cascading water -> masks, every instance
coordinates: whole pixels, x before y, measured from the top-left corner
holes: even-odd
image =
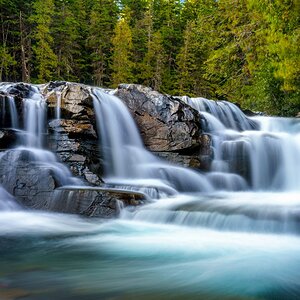
[[[136,184],[138,180],[142,185],[159,187],[163,185],[181,192],[210,192],[213,190],[211,185],[207,179],[202,175],[191,170],[169,164],[159,159],[144,148],[142,141],[135,124],[128,110],[121,100],[114,96],[104,92],[100,89],[93,88],[93,96],[98,128],[101,133],[101,144],[104,154],[104,160],[106,164],[106,181],[127,182],[131,179],[131,184]]]
[[[47,106],[45,100],[37,88],[33,86],[33,91],[30,93],[29,97],[24,99],[23,102],[25,114],[24,115],[24,126],[26,134],[25,143],[26,146],[36,148],[42,148],[46,125],[46,114]]]
[[[14,198],[0,185],[0,212],[7,211],[15,211],[20,209],[20,207],[16,202]]]
[[[242,175],[246,179],[253,190],[299,190],[300,186],[300,178],[297,174],[300,166],[300,122],[297,120],[280,118],[264,117],[246,117],[240,109],[234,105],[225,101],[216,102],[202,98],[193,98],[183,97],[184,101],[201,112],[205,120],[203,124],[207,132],[212,134],[214,158],[211,167],[211,172],[217,172],[222,175],[224,181],[228,180],[228,174]],[[225,119],[226,115],[230,118]]]
[[[2,114],[4,115],[9,112],[9,118],[11,121],[11,127],[14,129],[20,129],[21,133],[17,145],[16,159],[18,159],[20,151],[30,152],[29,158],[37,164],[38,164],[52,170],[57,180],[64,185],[75,185],[82,184],[82,181],[72,176],[70,170],[62,164],[58,162],[54,154],[44,148],[45,141],[47,118],[47,105],[44,97],[37,86],[32,85],[28,85],[29,93],[22,101],[23,121],[23,126],[20,128],[16,105],[14,97],[10,95],[10,89],[14,88],[14,84],[0,84],[0,91],[6,95],[3,101],[2,109],[8,106],[4,103],[8,102],[9,111],[3,109]],[[60,117],[60,106],[57,110],[57,117]]]

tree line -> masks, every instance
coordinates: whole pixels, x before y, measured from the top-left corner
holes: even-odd
[[[0,41],[0,81],[19,81],[40,83],[52,80],[61,80],[74,81],[106,87],[114,87],[123,82],[144,84],[162,92],[177,95],[202,96],[212,99],[227,99],[254,110],[261,110],[271,113],[283,115],[292,115],[300,110],[300,0],[118,0],[0,0],[1,16]]]

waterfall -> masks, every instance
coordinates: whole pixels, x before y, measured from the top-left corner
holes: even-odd
[[[2,97],[1,106],[1,112],[2,110],[1,117],[1,121],[3,126],[7,126],[7,125],[13,129],[18,129],[19,127],[19,123],[16,105],[14,98],[15,97],[9,96],[4,96]],[[4,124],[6,123],[6,119],[10,119],[9,120],[10,124]],[[9,114],[8,118],[7,118],[7,114]],[[0,87],[0,92],[1,90],[1,85]]]
[[[300,123],[297,119],[276,118],[259,116],[250,118],[245,116],[243,112],[234,104],[224,101],[214,101],[201,98],[192,98],[184,97],[181,99],[201,113],[204,119],[203,124],[204,130],[212,135],[213,149],[213,160],[211,166],[211,172],[217,172],[219,176],[223,176],[223,185],[226,185],[226,180],[234,174],[244,177],[253,190],[299,190],[300,186],[300,179],[297,175],[300,165]],[[239,179],[241,187],[245,189],[245,185]],[[213,175],[208,174],[209,177],[217,177]]]
[[[57,121],[58,119],[58,122],[61,118],[61,98],[62,96],[60,91],[56,91],[57,103],[55,113],[55,117]]]
[[[65,185],[82,185],[82,181],[80,179],[73,177],[70,170],[64,165],[58,162],[56,156],[51,152],[45,149],[45,136],[47,132],[47,103],[38,86],[30,85],[26,85],[29,91],[22,101],[23,123],[22,129],[20,128],[19,119],[14,96],[10,95],[10,89],[14,88],[14,84],[6,83],[8,84],[1,84],[0,89],[5,95],[2,107],[3,108],[2,115],[9,113],[9,118],[11,121],[11,127],[15,129],[20,129],[21,135],[16,146],[15,154],[11,156],[13,161],[12,163],[18,161],[21,154],[27,152],[29,160],[39,165],[52,170],[53,175],[60,184]],[[60,92],[58,95],[58,103],[55,117],[60,118]],[[10,109],[5,110],[6,106]],[[8,105],[4,104],[8,101]]]
[[[101,135],[101,145],[104,155],[106,179],[107,182],[115,181],[119,182],[122,181],[128,183],[128,179],[134,186],[137,182],[143,185],[157,186],[166,185],[179,191],[192,192],[208,192],[213,190],[212,186],[204,175],[191,170],[166,163],[155,156],[145,149],[135,123],[127,108],[120,99],[107,93],[100,89],[94,88],[92,91],[98,129]]]
[[[217,119],[222,123],[223,123],[225,127],[230,128],[236,130],[243,130],[241,131],[250,130],[256,128],[255,122],[245,116],[241,111],[235,104],[225,101],[218,101],[210,100],[203,98],[191,98],[184,96],[182,100],[197,110],[203,112],[209,113]]]
[[[10,211],[14,210],[14,211],[19,209],[20,208],[19,206],[14,199],[12,195],[10,195],[0,184],[0,212],[5,211]]]
[[[43,145],[44,135],[46,132],[46,118],[47,106],[44,98],[39,91],[37,87],[32,87],[32,90],[28,98],[23,99],[24,112],[25,110],[24,119],[24,126],[26,134],[25,141],[25,145],[29,147],[42,148]]]

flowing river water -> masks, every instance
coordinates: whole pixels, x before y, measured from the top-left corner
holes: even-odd
[[[181,99],[203,113],[203,127],[212,137],[214,156],[211,169],[208,173],[201,173],[169,164],[159,159],[144,148],[136,127],[127,110],[119,99],[96,88],[91,90],[106,162],[106,182],[118,183],[129,182],[156,185],[161,192],[146,205],[137,209],[125,208],[118,219],[107,221],[63,214],[29,211],[17,205],[12,196],[0,187],[0,299],[219,299],[300,299],[300,177],[298,173],[300,165],[300,123],[295,119],[260,117],[248,118],[235,106],[227,102],[215,102],[201,98],[191,99],[186,97]],[[31,98],[24,101],[26,138],[20,144],[36,153],[40,162],[50,164],[66,179],[66,184],[80,184],[53,158],[49,159],[49,153],[42,148],[41,133],[43,129],[46,106],[37,90],[33,89]],[[11,127],[18,126],[15,104],[11,101],[7,113],[11,115]],[[0,89],[4,91],[9,85],[2,85]],[[41,108],[44,113],[35,113]]]

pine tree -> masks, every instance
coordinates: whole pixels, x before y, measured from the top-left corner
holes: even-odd
[[[179,52],[180,46],[182,44],[182,40],[183,26],[181,18],[181,14],[182,4],[180,0],[162,0],[161,3],[160,22],[161,20],[160,31],[162,35],[163,42],[162,42],[167,58],[167,62],[165,71],[162,78],[163,86],[162,91],[166,92],[170,94],[176,92],[176,58]]]
[[[195,74],[197,70],[196,60],[197,50],[197,35],[195,32],[195,22],[189,21],[186,27],[184,34],[184,43],[177,57],[178,73],[178,80],[179,94],[182,95],[187,94],[194,95],[195,86],[196,82]]]
[[[57,56],[54,54],[52,46],[53,46],[53,38],[51,34],[51,28],[52,20],[54,13],[54,5],[53,0],[38,0],[33,4],[34,12],[31,18],[35,25],[35,29],[33,35],[35,43],[33,47],[33,51],[35,56],[35,64],[37,76],[37,81],[40,82],[48,81],[53,79],[53,74],[57,65]]]
[[[166,55],[162,43],[162,36],[160,32],[154,32],[151,36],[148,42],[146,55],[145,55],[141,69],[142,75],[143,80],[144,78],[143,84],[151,87],[156,90],[160,90],[162,85],[162,80],[163,76],[166,66]]]
[[[89,25],[90,20],[91,8],[95,1],[89,0],[74,0],[71,2],[70,9],[75,20],[75,25],[74,29],[77,34],[76,43],[76,49],[74,49],[73,58],[74,63],[73,70],[74,75],[80,82],[92,84],[92,75],[93,71],[91,65],[91,55],[89,47],[87,46]]]
[[[60,79],[69,80],[79,80],[75,75],[76,65],[75,56],[79,49],[78,41],[80,36],[77,26],[77,22],[72,12],[72,8],[68,0],[61,0],[56,2],[52,28],[53,36],[54,41],[53,46],[58,62],[56,70],[56,78],[62,80]]]
[[[114,30],[117,20],[117,15],[118,9],[114,0],[99,0],[94,2],[90,18],[90,25],[88,31],[88,44],[91,50],[91,57],[93,72],[93,78],[96,85],[103,86],[108,86],[111,80],[110,75],[111,50],[112,46],[111,36],[113,35]]]
[[[122,17],[118,22],[115,29],[115,33],[112,40],[113,48],[113,55],[112,68],[113,72],[112,77],[112,84],[114,87],[121,83],[132,82],[133,78],[132,70],[133,66],[133,63],[131,59],[132,51],[133,47],[132,40],[132,35],[131,30],[127,21],[125,17]]]

